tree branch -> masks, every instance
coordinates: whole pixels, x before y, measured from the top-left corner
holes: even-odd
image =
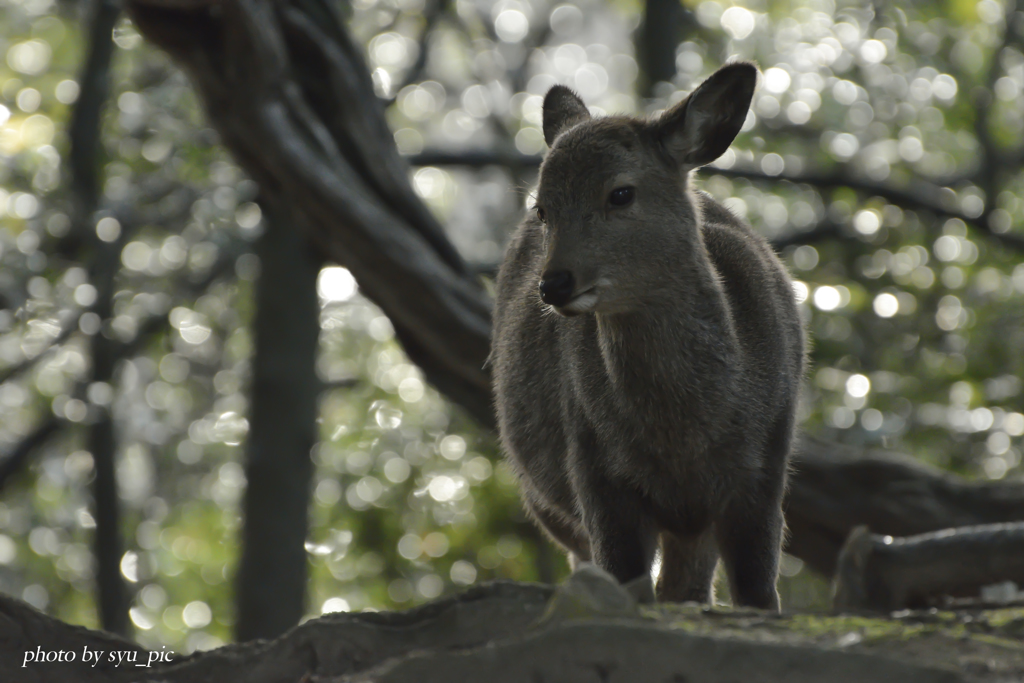
[[[770,175],[751,169],[732,168],[728,169],[706,166],[698,170],[703,175],[719,175],[729,178],[741,178],[757,182],[772,183],[787,182],[806,185],[821,189],[849,188],[863,194],[880,197],[905,209],[929,212],[947,218],[958,218],[995,241],[1019,251],[1024,251],[1024,237],[993,231],[986,218],[988,211],[980,217],[972,217],[940,201],[943,191],[952,192],[948,188],[920,179],[915,180],[909,188],[899,188],[856,177],[844,166],[833,172]],[[538,155],[526,155],[513,151],[491,150],[476,150],[460,152],[449,152],[441,150],[427,150],[406,158],[412,166],[461,166],[476,168],[494,165],[516,168],[538,167],[544,157]],[[825,223],[817,234],[837,236],[836,225]],[[798,242],[801,234],[795,233],[791,237]],[[789,244],[790,236],[782,239]]]
[[[25,359],[5,369],[0,375],[0,384],[10,381],[30,369],[52,351],[62,344],[77,330],[80,317],[83,312],[78,312],[64,325],[58,334],[45,349],[34,356]]]
[[[463,166],[473,168],[478,168],[488,166],[499,166],[523,168],[538,168],[544,157],[537,155],[526,155],[513,150],[478,150],[459,152],[451,152],[440,150],[427,150],[420,153],[406,157],[408,162],[413,166]]]
[[[822,189],[833,189],[845,187],[870,196],[876,196],[905,209],[929,212],[941,217],[958,218],[997,242],[1019,251],[1024,251],[1024,236],[995,232],[984,218],[985,214],[980,217],[969,216],[956,208],[943,204],[939,199],[947,188],[919,179],[914,181],[909,188],[899,188],[858,178],[842,167],[835,171],[827,173],[808,172],[797,174],[782,174],[775,176],[748,169],[705,167],[700,172],[707,174],[715,174],[730,178],[742,178],[758,182],[777,183],[781,181],[807,185]]]
[[[447,239],[441,227],[411,189],[407,165],[398,154],[379,107],[363,57],[341,24],[323,19],[331,16],[318,0],[269,3],[265,0],[240,0],[186,11],[170,10],[142,0],[133,0],[127,6],[140,30],[185,65],[203,99],[212,122],[243,167],[261,185],[261,192],[285,198],[292,214],[286,221],[304,232],[327,258],[351,269],[363,291],[387,313],[410,358],[422,368],[429,380],[485,424],[493,425],[489,377],[483,366],[489,350],[489,300]]]
[[[18,472],[22,470],[26,462],[34,451],[58,431],[63,422],[51,413],[48,417],[44,418],[36,427],[10,450],[4,456],[0,462],[0,492],[4,489],[10,479]]]

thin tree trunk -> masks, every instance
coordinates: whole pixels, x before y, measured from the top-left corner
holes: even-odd
[[[680,0],[646,0],[643,20],[635,35],[635,46],[640,74],[639,88],[642,95],[650,98],[653,94],[653,86],[659,82],[672,80],[676,74],[676,48],[680,41],[683,28],[682,22],[684,10]]]
[[[108,96],[110,64],[113,52],[112,31],[120,15],[119,4],[106,0],[98,0],[93,4],[89,30],[89,51],[81,78],[81,95],[74,108],[69,131],[71,146],[69,164],[72,174],[72,200],[74,204],[74,233],[77,244],[92,246],[92,260],[89,267],[92,284],[97,288],[97,302],[94,311],[103,322],[102,333],[94,335],[90,341],[92,365],[91,381],[111,383],[117,354],[117,343],[110,334],[114,288],[123,237],[111,243],[98,240],[94,230],[94,214],[99,205],[102,180],[99,161],[101,113]],[[98,610],[102,627],[110,632],[126,636],[130,627],[128,617],[128,593],[120,571],[123,548],[120,525],[121,521],[115,469],[116,441],[112,416],[107,408],[92,406],[94,417],[86,440],[96,468],[93,484],[95,529],[94,550],[97,565],[96,578]]]
[[[297,624],[304,614],[307,561],[304,545],[308,526],[308,508],[313,467],[309,452],[317,439],[317,397],[321,386],[315,371],[319,334],[319,306],[316,288],[319,262],[302,234],[292,228],[287,210],[271,213],[256,247],[262,269],[256,287],[255,351],[251,392],[250,431],[248,436],[241,562],[238,577],[236,636],[239,641],[277,636]]]

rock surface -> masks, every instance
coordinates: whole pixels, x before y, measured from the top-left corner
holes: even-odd
[[[584,566],[559,588],[497,581],[405,612],[333,614],[304,623],[276,640],[231,645],[150,667],[104,662],[95,667],[78,662],[24,663],[25,651],[123,651],[142,663],[149,657],[144,649],[109,635],[63,624],[12,598],[0,598],[0,681],[35,683],[124,682],[213,683],[420,683],[481,681],[485,683],[805,683],[892,682],[896,683],[1019,682],[1024,680],[1024,608],[967,612],[901,612],[885,618],[799,614],[779,615],[750,610],[650,604],[650,584],[622,587],[596,567]]]

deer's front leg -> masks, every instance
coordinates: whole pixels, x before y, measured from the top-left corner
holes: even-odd
[[[612,481],[600,469],[595,440],[583,437],[572,444],[570,456],[571,478],[576,491],[585,528],[590,539],[592,561],[624,584],[639,577],[648,575],[657,547],[657,530],[639,495]]]

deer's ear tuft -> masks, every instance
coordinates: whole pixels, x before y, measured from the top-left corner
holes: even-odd
[[[658,136],[671,156],[682,166],[691,168],[711,163],[726,151],[743,126],[757,82],[757,67],[748,62],[735,62],[723,66],[706,80],[684,100],[666,112],[654,123]]]
[[[543,130],[545,141],[550,148],[559,135],[573,126],[590,119],[590,113],[583,101],[570,88],[560,85],[555,85],[548,92],[544,99],[543,106]]]

